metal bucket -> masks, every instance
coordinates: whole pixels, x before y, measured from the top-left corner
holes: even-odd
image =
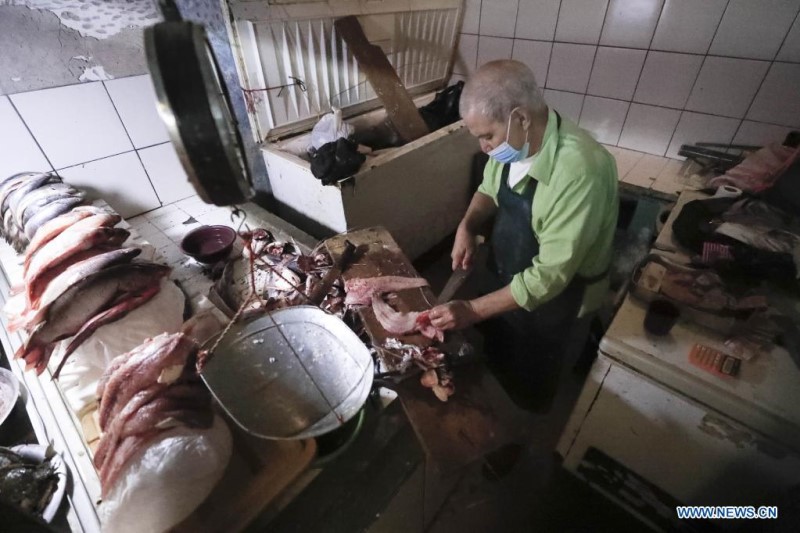
[[[216,349],[201,375],[214,397],[237,424],[250,434],[267,439],[299,439],[317,436],[338,428],[358,413],[370,391],[374,374],[373,361],[368,349],[358,337],[343,321],[313,306],[298,306],[280,310],[247,323],[233,326]]]

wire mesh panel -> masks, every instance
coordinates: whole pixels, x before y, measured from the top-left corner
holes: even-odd
[[[254,118],[260,139],[307,128],[332,106],[341,108],[346,116],[380,106],[378,100],[345,41],[337,34],[333,23],[337,17],[330,17],[239,20],[234,23],[239,39],[244,87],[250,113]],[[460,3],[450,7],[389,13],[378,13],[358,16],[369,42],[381,48],[411,94],[419,93],[442,85],[448,76],[460,21]]]

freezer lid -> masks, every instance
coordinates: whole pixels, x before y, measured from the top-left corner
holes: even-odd
[[[241,203],[251,198],[254,192],[240,137],[225,84],[222,79],[203,26],[186,21],[177,20],[177,11],[170,14],[165,10],[168,20],[145,29],[144,36],[146,57],[157,98],[158,110],[189,179],[198,194],[205,202],[223,206]]]
[[[411,96],[442,88],[450,76],[463,15],[463,0],[330,0],[324,1],[294,0],[270,0],[266,1],[229,0],[231,28],[237,65],[256,141],[271,140],[309,130],[322,114],[334,107],[340,108],[346,118],[382,106],[344,40],[337,33],[333,22],[351,14],[357,17],[369,42],[381,47]]]

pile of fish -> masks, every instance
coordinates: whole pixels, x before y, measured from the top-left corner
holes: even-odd
[[[258,229],[243,236],[246,244],[243,258],[229,263],[220,279],[215,285],[215,290],[234,312],[249,296],[252,285],[258,298],[251,299],[241,316],[245,319],[282,308],[298,305],[308,305],[314,288],[331,268],[332,260],[326,252],[313,252],[308,255],[303,253],[297,245],[291,242],[276,240],[271,233],[263,229]],[[324,310],[342,319],[346,311],[344,288],[340,279],[336,279],[319,306]]]
[[[24,255],[22,285],[15,288],[5,308],[9,331],[26,330],[30,335],[14,356],[25,359],[27,369],[35,368],[38,374],[46,368],[51,354],[59,341],[73,336],[54,376],[56,378],[68,356],[98,328],[119,319],[148,301],[159,292],[161,280],[171,272],[167,266],[145,262],[131,262],[142,251],[136,247],[121,248],[130,234],[126,229],[114,227],[121,221],[121,216],[93,206],[74,207],[42,224],[32,236]]]
[[[208,428],[214,423],[210,394],[197,374],[197,358],[199,346],[190,338],[182,333],[169,334],[165,333],[143,343],[129,352],[115,358],[106,370],[97,387],[97,396],[99,400],[99,424],[103,433],[94,456],[94,463],[99,473],[103,496],[109,494],[126,466],[135,455],[163,432],[173,427]]]
[[[6,502],[25,512],[40,516],[48,505],[58,485],[58,476],[49,461],[39,462],[30,461],[13,451],[7,448],[0,447],[0,498]]]
[[[0,232],[4,238],[18,253],[22,252],[42,225],[77,206],[84,203],[84,193],[63,182],[60,177],[52,173],[22,172],[0,180],[0,217],[2,221]]]

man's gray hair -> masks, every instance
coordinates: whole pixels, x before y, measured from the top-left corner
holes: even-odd
[[[476,112],[496,122],[506,122],[512,110],[517,107],[524,108],[532,112],[539,112],[547,107],[532,71],[525,64],[512,60],[498,60],[486,63],[476,70],[463,87],[459,108],[461,118]]]

